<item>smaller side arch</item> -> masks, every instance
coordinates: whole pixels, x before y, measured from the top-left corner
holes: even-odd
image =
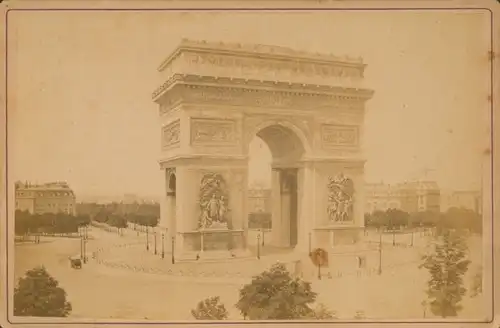
[[[166,172],[166,179],[167,195],[171,196],[175,196],[176,192],[177,184],[177,179],[175,169],[167,169]]]

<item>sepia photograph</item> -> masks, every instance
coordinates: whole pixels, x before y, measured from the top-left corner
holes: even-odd
[[[364,322],[485,323],[494,320],[493,265],[493,57],[493,11],[482,7],[418,8],[361,7],[351,8],[269,8],[203,5],[169,9],[167,0],[160,8],[79,8],[53,9],[6,8],[4,24],[6,51],[5,169],[2,253],[6,320],[12,324],[209,323],[251,322],[358,323]]]

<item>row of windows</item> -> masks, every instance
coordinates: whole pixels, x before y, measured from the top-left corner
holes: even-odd
[[[73,208],[73,204],[69,204],[63,205],[59,204],[55,204],[49,203],[51,204],[36,204],[36,206],[35,206],[37,209],[42,208],[47,208],[45,207],[54,208],[59,208],[66,207],[67,209],[71,209]],[[19,207],[19,202],[16,201],[16,208]]]
[[[71,208],[74,206],[71,204],[56,204],[50,203],[48,204],[37,204],[36,207],[50,207],[54,208],[59,207],[66,207]]]
[[[48,197],[55,197],[68,196],[72,196],[72,193],[68,192],[17,192],[16,195],[19,196],[29,196]]]

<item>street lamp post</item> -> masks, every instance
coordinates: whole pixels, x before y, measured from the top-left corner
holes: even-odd
[[[158,232],[154,231],[154,254],[157,255],[157,233]]]
[[[164,259],[165,252],[164,247],[164,235],[162,232],[162,249],[161,258]]]
[[[382,271],[382,231],[381,229],[379,236],[379,261],[378,274],[381,275]]]
[[[147,225],[146,228],[146,250],[149,251],[149,230]]]
[[[84,235],[83,246],[83,263],[87,264],[87,256],[86,252],[87,240]]]
[[[80,244],[81,258],[83,261],[84,257],[84,238],[83,233],[80,239]]]

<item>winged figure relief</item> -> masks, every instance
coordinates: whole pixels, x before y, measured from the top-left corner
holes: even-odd
[[[328,186],[328,206],[327,210],[330,221],[338,222],[351,221],[352,219],[353,206],[354,186],[352,180],[346,177],[342,173],[337,176],[329,179]]]
[[[216,223],[220,225],[224,225],[227,224],[227,219],[226,215],[228,207],[226,188],[224,180],[220,174],[206,174],[201,181],[200,192],[200,198],[199,202],[201,215],[199,222],[199,228],[208,228],[212,226]]]

